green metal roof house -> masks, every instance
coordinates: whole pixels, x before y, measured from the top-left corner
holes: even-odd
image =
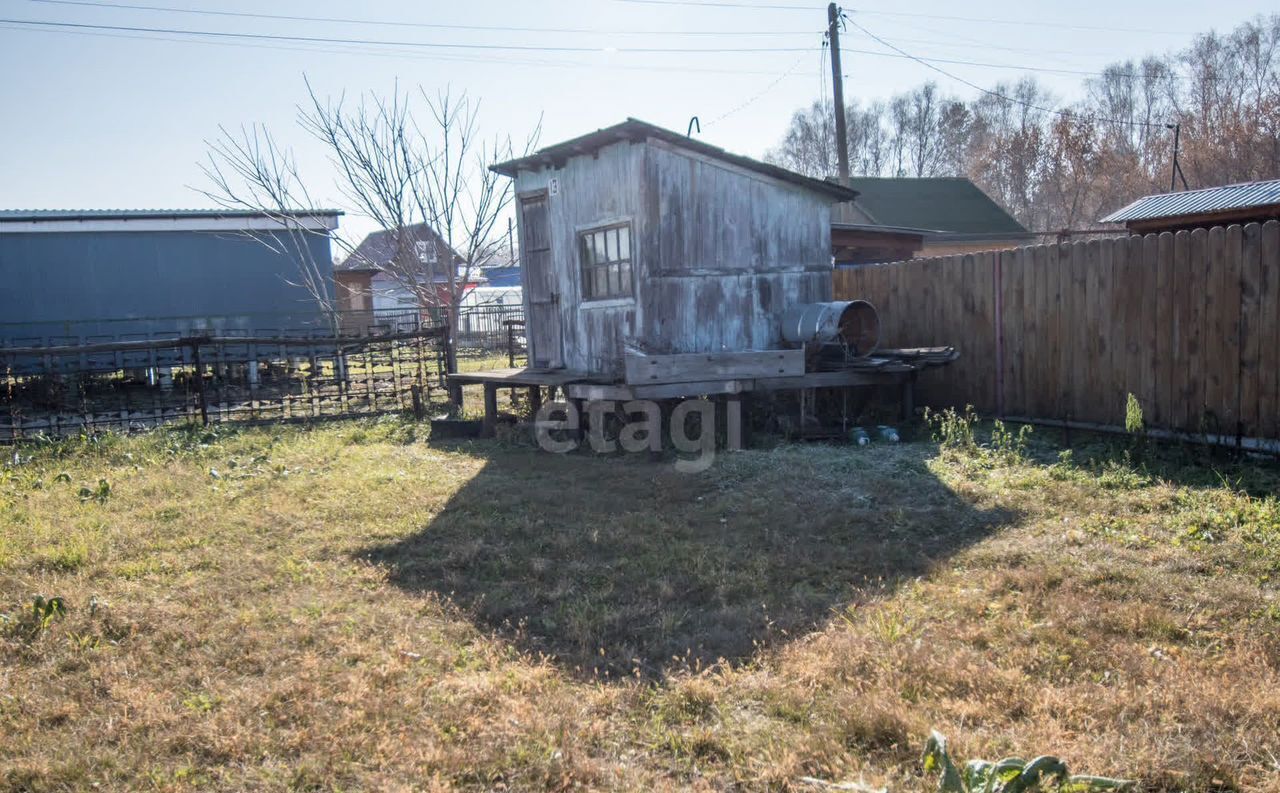
[[[848,185],[859,194],[854,204],[842,206],[833,216],[833,236],[838,261],[856,263],[980,251],[1005,249],[1031,244],[1035,236],[966,177],[895,178],[889,177],[854,177]],[[856,257],[859,250],[854,243],[864,239],[880,246],[860,249],[866,255],[859,261]],[[848,239],[850,255],[842,258],[839,250],[841,239]]]

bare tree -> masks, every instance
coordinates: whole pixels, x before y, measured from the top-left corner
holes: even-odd
[[[795,112],[783,141],[779,146],[766,153],[765,160],[807,175],[824,178],[836,172],[837,165],[833,110],[829,103],[815,102],[809,108]],[[884,123],[885,106],[881,103],[872,103],[863,108],[855,102],[846,108],[848,154],[851,171],[856,175],[877,176],[882,173],[888,157],[888,141]]]
[[[833,111],[828,103],[816,101],[808,108],[795,111],[783,140],[779,146],[766,153],[766,160],[800,173],[820,178],[836,173],[837,164]]]
[[[245,231],[245,235],[294,262],[296,279],[288,282],[305,290],[316,303],[334,333],[338,332],[338,315],[330,276],[331,265],[315,256],[310,241],[318,232],[308,220],[315,205],[299,175],[294,157],[290,151],[279,146],[265,126],[252,125],[233,132],[222,126],[219,138],[209,143],[209,160],[200,166],[213,187],[200,192],[227,209],[260,212],[279,225],[279,231]]]
[[[299,123],[304,131],[324,144],[339,174],[339,188],[351,204],[390,233],[391,253],[366,262],[414,296],[420,310],[440,316],[456,339],[460,306],[480,267],[490,260],[504,240],[498,226],[512,204],[512,184],[491,171],[489,166],[518,154],[509,136],[482,137],[479,124],[480,102],[446,91],[430,96],[423,88],[411,93],[396,88],[389,97],[369,93],[348,104],[345,96],[323,100],[308,81],[309,105],[299,110]],[[279,191],[273,186],[283,183],[291,187],[290,200],[306,197],[291,156],[264,132],[255,134],[253,146],[239,146],[224,129],[222,137],[210,146],[210,174],[222,203],[263,208]],[[528,153],[537,142],[537,126],[518,153]],[[456,371],[456,348],[448,345],[448,371]],[[419,227],[425,225],[431,232],[425,249]],[[355,246],[339,241],[354,256]]]

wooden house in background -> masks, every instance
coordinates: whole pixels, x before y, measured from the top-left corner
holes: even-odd
[[[457,267],[459,278],[469,276],[463,290],[471,291],[484,279],[478,269],[466,274],[459,256],[428,223],[417,223],[405,227],[398,233],[393,229],[383,229],[370,233],[350,255],[333,267],[336,303],[344,329],[359,333],[409,329],[417,326],[419,316],[425,309],[442,308],[450,305],[448,267]],[[395,272],[405,273],[410,265],[395,266],[395,258],[422,264],[418,284],[425,284],[430,277],[434,296],[428,305],[422,305],[418,293],[408,287],[404,277],[396,278]]]
[[[789,306],[832,300],[831,205],[855,199],[857,192],[834,183],[806,177],[635,119],[624,122],[495,166],[493,170],[514,178],[531,367],[567,370],[605,383],[623,380],[628,351],[657,354],[740,352],[780,348],[782,316]]]

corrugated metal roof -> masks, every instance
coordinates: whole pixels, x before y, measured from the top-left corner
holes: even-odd
[[[633,118],[629,118],[624,122],[557,144],[543,148],[534,154],[493,165],[490,170],[513,178],[520,170],[556,166],[571,156],[590,154],[608,145],[622,141],[635,141],[652,138],[742,167],[822,194],[837,201],[848,201],[856,198],[857,192],[833,182],[811,178],[777,166],[732,153],[688,136]]]
[[[223,217],[228,218],[266,217],[269,213],[247,210],[209,209],[0,209],[0,221],[88,220],[173,219]],[[331,209],[296,210],[290,214],[294,216],[341,216],[343,211]]]
[[[1280,204],[1280,179],[1237,184],[1182,192],[1146,196],[1103,218],[1100,222],[1109,223],[1203,214],[1212,212],[1260,207]]]

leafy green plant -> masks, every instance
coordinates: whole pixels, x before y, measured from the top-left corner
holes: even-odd
[[[36,595],[33,599],[30,609],[19,613],[16,619],[3,615],[0,621],[8,631],[28,641],[33,640],[49,628],[53,621],[66,615],[68,607],[62,597],[47,597],[43,595]]]
[[[1028,442],[1033,430],[1030,425],[1024,425],[1015,433],[1005,425],[1003,421],[996,419],[993,424],[990,444],[991,452],[997,461],[1010,465],[1025,461]]]
[[[925,419],[932,431],[933,440],[945,450],[966,456],[982,466],[1015,465],[1025,461],[1028,443],[1033,430],[1029,425],[1025,425],[1015,432],[999,419],[993,422],[989,440],[983,444],[979,442],[976,430],[979,419],[973,406],[969,405],[961,412],[949,407],[937,412],[926,408]]]
[[[79,491],[79,497],[82,502],[95,501],[100,504],[105,503],[111,495],[112,491],[109,481],[105,479],[99,479],[97,486],[93,488],[85,486],[81,487]]]
[[[926,422],[932,430],[934,440],[945,449],[957,451],[972,451],[977,449],[974,431],[978,418],[975,409],[970,405],[961,413],[952,408],[947,408],[939,412],[926,408],[924,416]]]
[[[1136,396],[1129,392],[1126,399],[1125,416],[1125,427],[1126,431],[1132,434],[1140,434],[1144,431],[1145,425],[1144,414],[1140,403]]]
[[[40,630],[46,630],[55,618],[65,616],[67,609],[64,599],[56,596],[47,598],[42,595],[38,595],[33,598],[32,614]]]
[[[1057,757],[1046,755],[1027,761],[1014,757],[1006,758],[998,761],[970,760],[961,770],[949,755],[946,738],[934,730],[925,746],[923,765],[925,772],[940,774],[938,793],[1023,793],[1027,791],[1046,790],[1075,793],[1090,793],[1094,791],[1128,790],[1134,783],[1128,780],[1070,774],[1066,764]]]

